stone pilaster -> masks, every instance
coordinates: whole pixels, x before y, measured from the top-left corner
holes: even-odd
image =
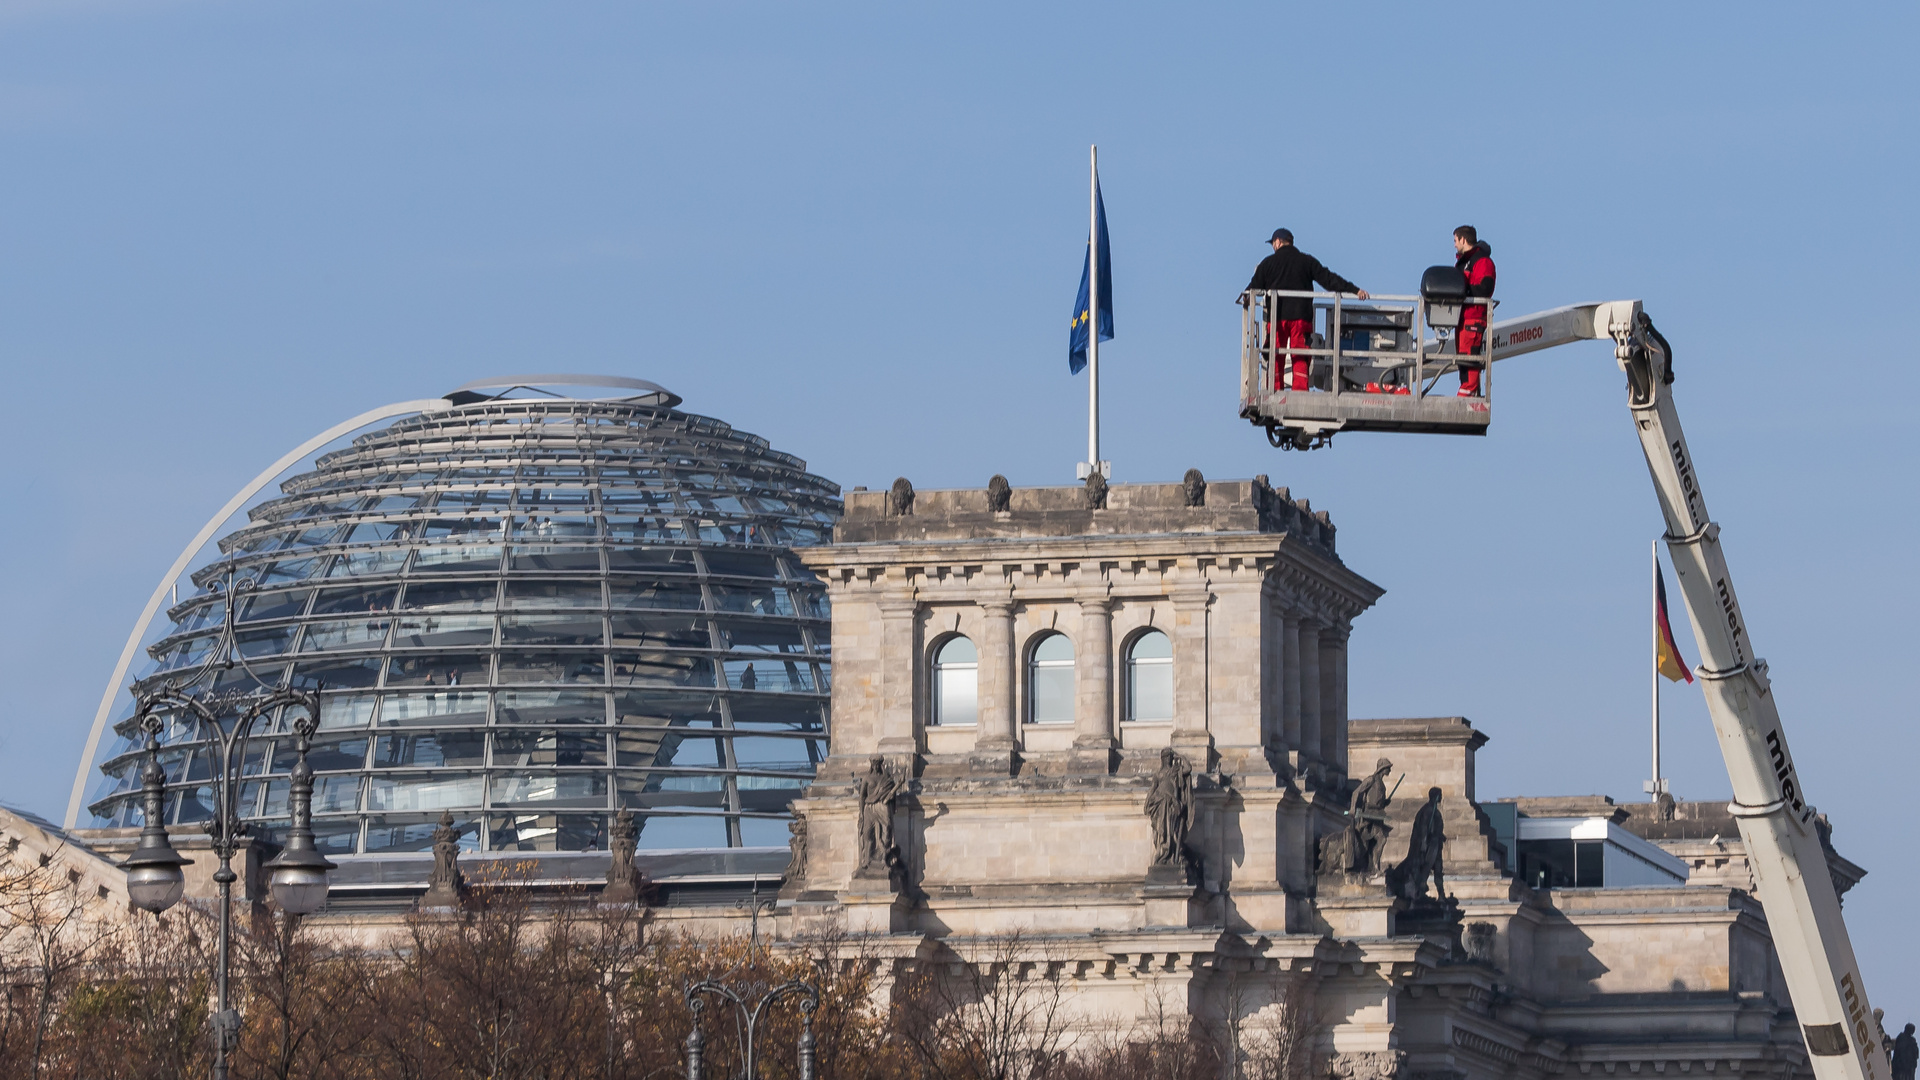
[[[1280,719],[1283,750],[1298,751],[1301,747],[1300,623],[1298,616],[1289,612],[1281,615],[1280,652],[1281,670],[1277,673],[1280,684],[1281,702]]]
[[[1321,757],[1331,766],[1346,773],[1347,713],[1347,641],[1350,630],[1336,625],[1323,630],[1319,637],[1321,738]]]
[[[976,774],[1005,776],[1012,772],[1016,748],[1017,718],[1015,700],[1018,673],[1014,651],[1012,602],[1003,600],[982,601],[982,631],[979,646],[979,723],[975,749],[970,759],[970,770]]]
[[[877,604],[882,620],[881,711],[876,730],[876,750],[911,775],[913,761],[919,750],[915,690],[922,666],[918,656],[916,618],[918,604],[911,594],[884,595]]]
[[[1075,656],[1076,692],[1075,731],[1072,759],[1073,772],[1103,775],[1112,771],[1117,746],[1113,726],[1113,692],[1112,599],[1104,592],[1079,597],[1081,625]]]
[[[1320,626],[1316,618],[1304,617],[1299,620],[1298,639],[1298,683],[1300,691],[1300,736],[1298,745],[1303,759],[1320,759],[1322,743],[1322,694],[1320,644]]]
[[[1213,738],[1208,728],[1208,679],[1209,675],[1208,608],[1212,596],[1203,581],[1184,584],[1173,593],[1174,718],[1171,740],[1173,746],[1185,753],[1196,769],[1206,771],[1212,767]]]

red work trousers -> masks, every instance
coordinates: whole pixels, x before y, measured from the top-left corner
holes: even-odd
[[[1457,335],[1457,352],[1463,355],[1477,353],[1483,349],[1486,328],[1484,324],[1462,326]],[[1461,395],[1476,396],[1481,393],[1480,384],[1483,361],[1470,368],[1463,366],[1459,369]]]
[[[1294,356],[1284,368],[1282,350],[1309,348],[1313,323],[1310,319],[1275,319],[1273,349],[1274,353],[1275,389],[1309,390],[1310,356]],[[1289,367],[1291,378],[1287,378]]]

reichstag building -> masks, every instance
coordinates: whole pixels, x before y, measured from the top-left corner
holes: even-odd
[[[592,398],[504,386],[451,394],[439,410],[405,416],[322,455],[218,540],[217,556],[178,582],[144,667],[123,682],[133,692],[194,671],[217,642],[233,591],[239,664],[213,673],[215,688],[286,684],[322,692],[321,728],[313,747],[315,832],[329,857],[424,853],[439,814],[451,810],[469,852],[605,851],[610,814],[625,806],[639,816],[643,851],[786,846],[788,809],[825,755],[829,646],[823,587],[788,550],[830,539],[839,489],[763,439],[675,408],[681,399],[649,383],[603,379],[617,396]],[[81,767],[93,774],[83,827],[140,825],[139,776],[144,738],[132,725],[134,693],[123,692],[108,724],[111,741]],[[242,810],[266,840],[285,827],[292,748],[283,717],[247,750]],[[163,739],[170,825],[212,816],[209,753],[186,718],[171,718]],[[393,864],[424,879],[428,862],[410,858]]]

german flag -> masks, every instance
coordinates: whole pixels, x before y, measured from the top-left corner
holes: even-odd
[[[1655,660],[1657,672],[1672,681],[1684,680],[1690,684],[1693,680],[1693,676],[1681,657],[1670,626],[1667,610],[1666,593],[1663,576],[1656,565],[1655,586]]]

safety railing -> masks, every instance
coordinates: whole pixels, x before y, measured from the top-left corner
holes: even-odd
[[[1381,394],[1426,398],[1434,393],[1441,378],[1466,366],[1480,367],[1479,398],[1483,404],[1491,397],[1492,334],[1483,333],[1477,346],[1465,354],[1458,352],[1459,330],[1447,326],[1429,338],[1427,303],[1418,295],[1372,295],[1364,302],[1349,294],[1277,290],[1249,290],[1242,295],[1241,394],[1244,410],[1257,410],[1276,395],[1318,392],[1332,395]],[[1313,307],[1307,344],[1295,347],[1278,333],[1282,300],[1309,299]],[[1294,366],[1304,359],[1308,386],[1296,389]],[[1472,302],[1486,305],[1490,310],[1499,302],[1490,299]]]

